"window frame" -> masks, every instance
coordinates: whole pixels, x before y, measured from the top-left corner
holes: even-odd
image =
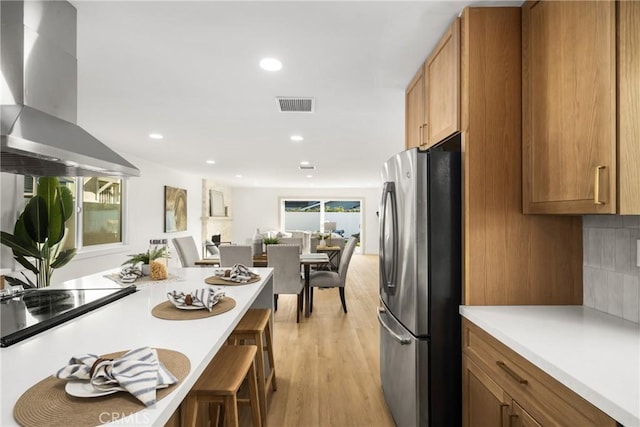
[[[76,235],[75,244],[77,251],[75,258],[81,258],[95,256],[111,253],[115,253],[120,251],[124,248],[128,246],[129,229],[128,220],[129,216],[128,189],[127,180],[123,177],[119,178],[121,187],[121,236],[121,242],[108,243],[86,246],[82,244],[83,236],[83,201],[76,193],[75,204],[76,228]],[[83,181],[84,177],[75,177],[76,183],[76,189],[83,188]]]
[[[324,225],[326,221],[325,214],[325,203],[336,201],[358,201],[360,204],[360,210],[359,215],[361,239],[360,238],[361,245],[364,237],[363,232],[365,218],[364,216],[365,198],[361,197],[322,197],[279,197],[279,216],[278,221],[280,230],[286,231],[285,224],[285,203],[288,201],[319,201],[320,205],[320,217],[319,230],[324,234]]]
[[[119,177],[120,182],[121,224],[121,241],[117,242],[91,245],[87,246],[83,245],[83,199],[84,177],[65,177],[63,178],[73,180],[75,184],[74,205],[75,233],[74,245],[77,250],[74,260],[79,260],[121,252],[128,249],[130,233],[129,222],[129,191],[128,180],[123,177]],[[25,175],[21,175],[23,182],[19,184],[22,189],[22,200],[32,197],[33,196],[24,192],[25,185],[25,179],[39,178]]]

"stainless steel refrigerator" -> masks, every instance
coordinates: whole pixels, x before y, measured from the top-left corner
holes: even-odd
[[[424,426],[459,426],[461,422],[461,333],[459,309],[461,301],[461,173],[460,134],[456,134],[427,151],[412,149],[397,154],[385,163],[382,172],[383,190],[380,212],[380,304],[378,310],[378,319],[380,323],[380,367],[383,393],[397,427]]]

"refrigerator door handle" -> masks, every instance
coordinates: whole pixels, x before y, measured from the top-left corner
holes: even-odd
[[[378,306],[378,311],[377,315],[379,322],[387,331],[392,337],[399,341],[401,345],[407,345],[411,343],[411,339],[400,335],[391,330],[391,328],[384,322],[382,318],[381,313],[385,313],[387,311],[383,308]]]
[[[380,223],[380,243],[381,259],[381,278],[383,286],[393,289],[396,285],[398,244],[398,230],[397,207],[394,182],[389,181],[384,183],[382,202],[382,217]],[[391,202],[390,210],[391,220],[391,239],[392,253],[388,255],[385,243],[385,239],[387,220],[386,216],[388,212],[387,207],[389,202]],[[385,265],[389,256],[391,256],[391,271],[387,272]]]

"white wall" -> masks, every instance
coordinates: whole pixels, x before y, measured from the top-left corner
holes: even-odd
[[[0,230],[13,234],[13,229],[19,213],[19,206],[22,206],[23,184],[23,177],[17,175],[6,173],[0,173]],[[0,245],[0,273],[5,274],[9,273],[14,262],[12,258],[12,251],[3,245]]]
[[[71,279],[117,267],[125,261],[128,254],[146,251],[151,238],[170,238],[191,235],[198,242],[201,235],[202,177],[178,171],[131,155],[124,155],[129,161],[140,169],[141,177],[129,178],[127,182],[128,200],[127,224],[129,228],[129,239],[127,245],[105,251],[94,252],[88,251],[79,254],[67,265],[55,271],[52,277],[53,283]],[[187,189],[188,202],[187,213],[188,217],[187,232],[164,233],[164,185]],[[15,218],[11,218],[15,209],[14,198],[16,194],[13,189],[18,176],[4,173],[0,175],[2,187],[0,213],[2,230],[12,233]],[[1,267],[3,274],[20,267],[11,260],[9,248],[2,247]],[[172,255],[169,266],[179,266],[179,261],[170,242]]]
[[[379,209],[381,188],[339,189],[317,189],[269,188],[234,188],[232,205],[233,219],[232,224],[234,243],[250,243],[257,227],[262,231],[280,229],[280,199],[285,198],[332,199],[364,199],[361,208],[363,216],[363,227],[361,235],[362,245],[366,254],[377,254],[379,237],[378,220],[376,213]]]

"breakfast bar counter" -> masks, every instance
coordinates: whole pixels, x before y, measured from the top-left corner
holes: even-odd
[[[0,426],[18,425],[13,416],[13,409],[20,396],[35,384],[48,377],[67,364],[72,356],[79,356],[89,353],[100,355],[142,347],[172,350],[184,354],[190,361],[190,371],[182,381],[165,397],[152,406],[125,417],[116,410],[111,413],[101,414],[94,424],[110,423],[116,425],[162,425],[166,424],[201,374],[249,308],[272,308],[273,298],[272,268],[253,268],[261,277],[260,281],[244,285],[220,286],[227,296],[235,300],[235,307],[229,311],[210,317],[194,320],[163,320],[152,315],[152,309],[167,300],[167,293],[176,290],[188,293],[196,289],[206,287],[204,280],[214,274],[214,268],[188,268],[179,270],[176,275],[164,281],[142,283],[137,292],[6,348],[0,349]],[[104,286],[113,287],[117,283],[105,277],[105,272],[66,282],[62,285],[67,288]],[[74,425],[73,414],[69,414],[69,425]]]

